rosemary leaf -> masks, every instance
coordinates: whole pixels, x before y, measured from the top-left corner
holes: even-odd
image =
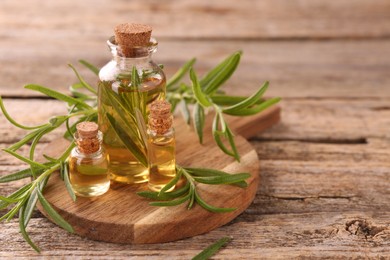
[[[212,131],[213,137],[219,148],[226,154],[234,157],[235,156],[233,152],[228,150],[228,149],[223,142],[221,138],[221,136],[225,136],[225,133],[218,130],[218,125],[220,121],[220,115],[218,114],[216,114],[213,121],[212,127]]]
[[[66,162],[64,166],[62,169],[65,185],[69,195],[70,195],[71,199],[75,202],[76,200],[76,196],[72,188],[69,177],[68,165]]]
[[[169,206],[175,206],[181,204],[190,199],[191,195],[189,192],[187,195],[177,199],[169,201],[154,202],[150,202],[149,205],[154,206],[160,206],[164,207]]]
[[[132,139],[115,119],[111,115],[107,113],[106,115],[108,119],[111,126],[119,138],[123,143],[129,151],[131,151],[133,155],[137,158],[137,160],[141,163],[146,167],[147,167],[147,161],[145,153],[141,150],[139,149],[138,145],[134,143]]]
[[[49,126],[47,125],[43,125],[42,127],[35,130],[31,132],[25,136],[19,141],[15,143],[6,149],[9,149],[7,150],[15,151],[32,140],[43,131],[41,130],[44,129]]]
[[[57,161],[58,160],[45,154],[42,154],[43,157],[47,160],[52,163],[56,163]]]
[[[138,195],[142,197],[157,200],[168,200],[172,199],[177,198],[187,193],[189,189],[190,185],[190,183],[186,181],[186,185],[178,189],[171,192],[161,194],[160,196],[159,193],[160,192],[147,191],[143,191],[137,192],[137,196]]]
[[[91,71],[96,75],[98,75],[100,70],[96,67],[88,62],[82,59],[78,61],[80,62],[79,63],[83,65]]]
[[[48,133],[55,129],[54,127],[45,127],[40,133],[36,135],[32,142],[30,147],[29,156],[30,160],[34,161],[34,155],[36,146],[43,136]]]
[[[38,197],[39,200],[46,212],[55,223],[66,230],[71,233],[75,232],[74,231],[71,225],[62,218],[52,207],[49,203],[44,197],[39,189],[37,189]]]
[[[73,96],[84,101],[89,100],[96,100],[96,96],[91,96],[78,91],[78,89],[84,88],[84,86],[80,83],[75,83],[69,87],[69,91],[71,92]]]
[[[216,242],[209,246],[200,253],[193,258],[191,259],[194,260],[204,260],[208,259],[221,249],[224,246],[233,239],[229,237],[225,237],[223,238],[222,238]]]
[[[136,67],[134,66],[133,65],[131,77],[132,88],[138,88],[138,87],[140,84],[140,80],[138,72]]]
[[[125,132],[129,133],[129,136],[135,138],[141,143],[143,143],[143,142],[138,134],[136,129],[133,127],[131,123],[136,124],[137,124],[136,118],[134,117],[126,117],[126,115],[131,115],[132,113],[128,110],[131,109],[131,105],[127,106],[126,105],[127,99],[123,98],[114,92],[110,91],[107,89],[103,88],[103,90],[101,90],[105,92],[107,98],[109,99],[112,106],[117,113],[116,114],[120,116],[120,122],[117,123],[124,127],[126,127]],[[121,101],[126,101],[124,102]]]
[[[195,199],[195,186],[192,182],[190,186],[190,192],[189,190],[190,197],[189,202],[187,208],[189,210],[193,207]]]
[[[8,198],[16,199],[20,199],[25,193],[27,191],[31,188],[32,184],[33,183],[28,183],[30,184],[27,184],[16,191],[8,196]],[[10,203],[2,201],[0,201],[0,209],[3,209],[7,207]]]
[[[142,138],[143,144],[146,148],[148,142],[147,133],[147,129],[143,115],[141,111],[137,108],[135,108],[135,112],[137,125],[141,136]]]
[[[22,235],[25,240],[36,252],[40,253],[40,249],[33,243],[28,234],[26,231],[25,219],[24,218],[25,213],[24,212],[25,208],[25,204],[20,210],[19,215],[19,227]]]
[[[213,169],[205,168],[190,168],[186,167],[185,170],[193,176],[199,177],[203,177],[222,176],[229,176],[232,175],[225,172]],[[240,181],[236,182],[230,184],[236,186],[243,188],[247,187],[248,185],[244,180],[242,181]]]
[[[0,196],[0,201],[3,201],[7,203],[15,203],[19,201],[20,200],[6,197]]]
[[[29,164],[32,167],[40,168],[45,169],[49,168],[48,166],[31,160],[20,155],[15,152],[8,149],[4,149],[2,150],[12,155],[18,159]]]
[[[174,178],[161,189],[158,195],[159,196],[163,194],[168,190],[175,186],[180,179],[182,175],[182,171],[180,167],[179,169],[176,169],[176,174]]]
[[[68,65],[74,72],[76,76],[79,80],[82,85],[88,90],[92,93],[96,95],[97,93],[97,91],[84,80],[79,74],[75,68],[72,64],[68,64]]]
[[[182,99],[179,103],[180,109],[180,111],[183,117],[186,124],[189,125],[190,125],[191,119],[190,112],[188,106],[188,105],[185,100],[186,99]]]
[[[16,214],[24,204],[26,200],[26,197],[25,197],[21,199],[8,213],[0,218],[0,221],[6,219],[8,221],[10,221]]]
[[[186,75],[190,68],[192,68],[192,67],[196,61],[196,59],[194,58],[184,64],[168,81],[166,87],[168,91],[173,90],[174,90],[177,85],[182,78]]]
[[[232,112],[238,111],[242,109],[247,108],[255,104],[260,99],[267,89],[269,84],[268,82],[265,82],[263,86],[255,93],[249,97],[242,101],[234,105],[224,109],[223,111],[225,112],[228,111],[234,111]]]
[[[236,210],[236,208],[221,208],[213,206],[208,204],[201,198],[196,190],[194,191],[195,195],[195,201],[201,206],[207,210],[213,212],[218,213],[222,213],[231,212]]]
[[[227,111],[223,110],[223,114],[224,113],[235,116],[248,116],[256,114],[262,111],[276,103],[280,102],[280,98],[272,98],[267,100],[266,100],[258,105],[255,106],[250,108],[246,108],[236,111]]]
[[[230,184],[243,181],[252,176],[248,173],[239,173],[241,174],[236,174],[221,176],[198,177],[194,177],[194,180],[201,183],[208,184],[216,185],[223,184]]]
[[[194,70],[192,69],[190,69],[190,76],[192,83],[192,90],[194,94],[196,99],[202,106],[207,107],[211,106],[212,104],[208,99],[206,95],[202,92],[202,89],[199,83],[198,79]]]
[[[241,52],[236,52],[230,56],[218,65],[207,74],[200,82],[202,88],[206,94],[210,94],[216,92],[221,85],[229,79],[236,69],[240,61]]]
[[[31,193],[26,205],[23,207],[23,211],[24,227],[27,227],[29,221],[31,217],[37,202],[38,198],[37,191],[38,187],[36,187]]]
[[[26,130],[31,130],[40,128],[44,126],[46,125],[32,126],[34,127],[26,126],[22,125],[16,122],[8,113],[4,106],[3,101],[0,95],[0,107],[3,114],[10,123],[19,128]]]
[[[211,96],[211,99],[214,104],[220,106],[232,106],[243,101],[249,97],[243,96],[233,96],[222,94],[215,94]],[[260,99],[255,103],[258,104],[260,103],[265,100]]]
[[[84,102],[69,96],[56,91],[39,85],[33,84],[29,84],[24,87],[24,88],[40,92],[46,95],[61,101],[67,102],[70,105],[76,105],[82,107],[82,108],[91,109],[91,106],[90,106]]]
[[[229,143],[232,149],[234,156],[235,159],[239,162],[240,162],[240,156],[236,147],[234,139],[234,136],[229,127],[226,126],[226,135],[229,141]]]
[[[196,103],[194,107],[194,114],[193,116],[194,120],[195,130],[198,136],[199,140],[199,141],[202,145],[203,141],[203,131],[205,122],[205,118],[204,109],[202,106],[197,103]]]
[[[17,172],[0,177],[0,183],[3,183],[10,182],[22,179],[27,178],[32,176],[31,172],[31,168],[27,168]]]

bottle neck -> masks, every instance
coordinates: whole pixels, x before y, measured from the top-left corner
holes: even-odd
[[[157,47],[158,45],[157,41],[153,38],[151,38],[150,43],[146,46],[140,46],[128,47],[128,55],[124,56],[119,45],[117,45],[114,35],[107,40],[107,44],[113,56],[113,59],[118,65],[121,69],[131,69],[135,66],[136,67],[141,67],[145,66],[152,61],[152,54],[157,51]]]
[[[117,55],[113,55],[113,58],[116,62],[118,67],[122,70],[127,70],[131,71],[133,67],[139,68],[146,67],[146,65],[150,62],[151,62],[152,55],[151,54],[143,57],[124,57]]]

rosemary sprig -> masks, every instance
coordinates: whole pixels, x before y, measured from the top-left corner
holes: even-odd
[[[59,171],[72,200],[77,199],[70,186],[67,164],[67,159],[71,150],[74,146],[73,141],[60,157],[54,159],[44,154],[45,162],[35,160],[35,149],[41,138],[63,125],[67,127],[63,137],[71,140],[76,128],[76,124],[83,121],[97,121],[97,102],[96,89],[86,82],[73,66],[69,65],[74,72],[79,82],[70,86],[71,96],[36,84],[28,84],[24,88],[36,91],[53,98],[66,103],[68,107],[68,114],[51,117],[46,124],[34,126],[25,126],[17,122],[8,114],[0,96],[0,108],[8,121],[15,126],[28,132],[22,139],[3,150],[30,166],[26,169],[0,177],[0,183],[16,181],[21,179],[32,178],[31,182],[23,186],[13,193],[6,196],[0,196],[0,209],[9,208],[8,212],[0,218],[0,220],[11,220],[19,211],[19,225],[22,235],[32,248],[39,252],[39,248],[31,241],[26,229],[38,199],[47,213],[59,226],[73,233],[72,228],[51,206],[43,195],[43,190],[52,173]],[[224,114],[239,116],[251,115],[260,112],[280,100],[279,98],[263,100],[262,96],[267,88],[267,83],[253,95],[249,97],[241,97],[225,95],[220,89],[221,85],[228,80],[235,70],[241,57],[241,52],[236,52],[214,68],[199,80],[197,74],[192,68],[196,60],[192,59],[183,66],[167,83],[167,98],[171,102],[173,110],[179,106],[185,119],[189,125],[192,121],[201,143],[203,138],[205,115],[209,110],[214,110],[215,114],[212,132],[216,143],[225,153],[239,160],[239,155],[234,142],[234,135],[224,119]],[[250,176],[244,173],[232,175],[211,169],[188,168],[177,166],[178,174],[160,193],[150,192],[140,192],[141,196],[156,200],[150,205],[161,206],[174,206],[188,201],[187,208],[192,208],[195,202],[207,210],[214,212],[230,212],[234,208],[220,208],[207,204],[200,196],[196,188],[198,183],[211,185],[222,184],[236,185],[243,188],[247,186],[245,179]],[[124,138],[130,133],[127,128],[126,122],[117,122],[111,118],[110,122],[116,133]],[[113,95],[109,97],[114,109],[120,110],[129,108],[125,102],[121,102],[121,96]],[[182,178],[187,179],[184,186],[171,192],[165,192]],[[98,76],[99,69],[84,60],[78,61]],[[131,74],[123,76],[131,78],[135,86],[140,79],[138,74],[134,69]],[[17,151],[26,144],[30,148],[28,157],[21,156]],[[137,158],[146,165],[145,148],[141,146]],[[133,133],[132,136],[138,136],[140,140],[136,140],[140,145],[144,144],[144,136]],[[142,120],[142,112],[135,111],[137,124]],[[191,84],[187,84],[184,79],[189,72]],[[189,105],[194,105],[193,113],[190,113]],[[225,147],[224,138],[228,141],[230,147]],[[143,72],[141,78],[147,75]],[[130,144],[131,148],[137,147]]]
[[[205,113],[209,110],[213,110],[215,115],[213,121],[212,134],[216,143],[223,152],[239,161],[240,159],[234,140],[234,135],[224,118],[224,114],[236,116],[250,116],[258,113],[280,101],[280,98],[262,99],[263,95],[266,91],[269,85],[266,81],[261,88],[252,95],[248,97],[229,96],[221,93],[220,87],[227,81],[234,72],[238,65],[242,54],[241,52],[236,52],[224,60],[199,80],[195,72],[192,68],[196,60],[193,59],[187,63],[174,75],[173,80],[168,81],[167,88],[167,98],[175,109],[179,103],[184,120],[188,125],[193,121],[194,128],[199,138],[201,144],[203,141],[203,133],[205,117]],[[189,70],[191,84],[187,84],[182,81]],[[189,112],[188,106],[195,103],[192,116]],[[227,140],[229,147],[223,141]]]
[[[204,260],[208,259],[212,256],[233,239],[230,237],[223,237],[216,242],[206,248],[192,259],[193,260]]]
[[[155,206],[161,206],[163,207],[179,205],[188,201],[187,209],[191,209],[195,202],[205,209],[212,212],[219,213],[230,212],[236,210],[236,208],[221,208],[210,205],[202,199],[197,190],[197,183],[201,183],[211,185],[232,184],[243,188],[248,186],[245,180],[251,176],[249,173],[244,173],[230,174],[220,171],[214,169],[182,167],[178,165],[176,167],[177,176],[170,181],[160,192],[144,191],[138,192],[137,194],[143,197],[159,201],[151,202],[148,205]],[[173,192],[165,192],[177,184],[181,177],[184,177],[186,184],[185,186]]]

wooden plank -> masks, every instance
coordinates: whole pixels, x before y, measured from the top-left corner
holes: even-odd
[[[373,40],[351,41],[347,40],[329,41],[282,41],[270,42],[248,41],[173,41],[161,40],[160,48],[155,57],[156,62],[165,64],[165,70],[169,78],[183,64],[193,57],[199,58],[196,66],[197,72],[201,75],[233,52],[242,49],[244,53],[239,67],[236,73],[227,83],[225,88],[234,93],[246,95],[253,92],[267,79],[271,82],[267,95],[287,97],[311,97],[318,98],[333,97],[364,98],[368,97],[377,98],[390,97],[390,76],[388,72],[390,65],[390,40]],[[78,59],[85,59],[102,67],[110,59],[110,55],[105,44],[105,39],[89,39],[73,41],[68,44],[47,41],[46,46],[40,43],[16,42],[10,39],[6,39],[0,43],[0,64],[7,64],[0,71],[0,95],[5,96],[21,96],[25,97],[42,96],[39,93],[23,89],[23,85],[29,83],[39,84],[63,91],[68,91],[68,86],[78,81],[66,63],[76,64]],[[84,69],[79,64],[80,71],[92,85],[96,85],[97,77]]]
[[[233,236],[233,240],[227,247],[219,252],[215,259],[231,259],[240,258],[245,253],[245,258],[252,259],[262,258],[267,259],[299,257],[359,258],[390,258],[389,248],[390,244],[390,231],[388,225],[389,211],[380,211],[376,213],[368,212],[287,214],[248,216],[244,212],[235,222],[207,234],[184,240],[170,243],[145,245],[124,245],[87,240],[74,235],[68,234],[45,219],[32,219],[30,230],[33,240],[41,245],[43,252],[39,255],[32,251],[22,239],[18,231],[18,224],[14,220],[8,223],[1,223],[0,226],[2,231],[0,235],[2,243],[0,257],[79,257],[126,258],[130,257],[151,258],[189,259],[205,247],[223,236]]]
[[[19,42],[32,39],[29,37],[33,34],[35,39],[44,38],[50,42],[53,38],[70,42],[79,39],[93,38],[98,39],[105,39],[107,34],[111,33],[114,25],[126,21],[134,21],[151,24],[155,29],[157,36],[181,38],[247,38],[252,39],[275,38],[308,38],[369,37],[388,37],[390,33],[390,21],[389,17],[390,5],[387,0],[374,0],[370,1],[360,0],[351,1],[347,0],[330,1],[318,0],[291,0],[287,2],[282,0],[247,1],[241,2],[230,0],[211,1],[205,0],[192,0],[188,1],[170,0],[162,2],[152,0],[128,2],[120,1],[100,1],[98,5],[93,0],[83,1],[58,1],[54,4],[50,1],[30,0],[27,4],[10,0],[1,2],[0,24],[4,25],[0,28],[0,34]],[[66,14],[72,14],[65,17],[59,13]]]
[[[267,131],[263,132],[258,137],[259,139],[274,140],[300,140],[310,142],[339,143],[352,143],[359,144],[367,142],[374,142],[375,138],[381,138],[388,139],[390,136],[388,129],[390,125],[390,111],[388,97],[381,99],[358,99],[354,100],[344,99],[289,99],[284,100],[280,103],[282,107],[282,122]],[[369,140],[372,136],[373,140]]]

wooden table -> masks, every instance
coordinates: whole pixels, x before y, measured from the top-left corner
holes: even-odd
[[[386,0],[340,0],[336,1],[316,0],[211,1],[207,0],[129,1],[60,1],[38,0],[24,1],[4,0],[0,3],[0,92],[11,115],[27,125],[44,122],[49,116],[66,111],[62,104],[21,88],[25,83],[36,83],[65,91],[76,80],[66,63],[76,63],[80,57],[101,66],[111,57],[104,43],[117,23],[128,21],[150,23],[154,28],[154,36],[159,40],[160,48],[155,60],[165,64],[167,74],[171,75],[184,62],[194,56],[198,58],[196,69],[203,73],[233,51],[240,49],[244,51],[242,62],[236,74],[226,85],[226,89],[237,94],[249,94],[265,80],[272,81],[268,96],[282,96],[282,122],[252,139],[261,161],[260,184],[254,203],[239,217],[227,225],[207,234],[171,243],[148,245],[125,245],[96,242],[66,233],[36,212],[31,221],[30,234],[43,250],[41,255],[36,254],[24,241],[19,232],[17,219],[0,224],[0,258],[31,257],[127,258],[131,256],[143,258],[188,259],[222,236],[233,236],[233,241],[214,258],[240,258],[244,259],[309,257],[330,258],[390,258],[390,2]],[[6,147],[23,136],[23,132],[12,127],[1,114],[0,121],[0,148]],[[24,167],[20,162],[2,152],[0,156],[0,175],[8,174]],[[0,185],[2,195],[10,193],[24,182]],[[43,140],[47,142],[59,135],[54,135]],[[89,74],[81,68],[83,75]]]

